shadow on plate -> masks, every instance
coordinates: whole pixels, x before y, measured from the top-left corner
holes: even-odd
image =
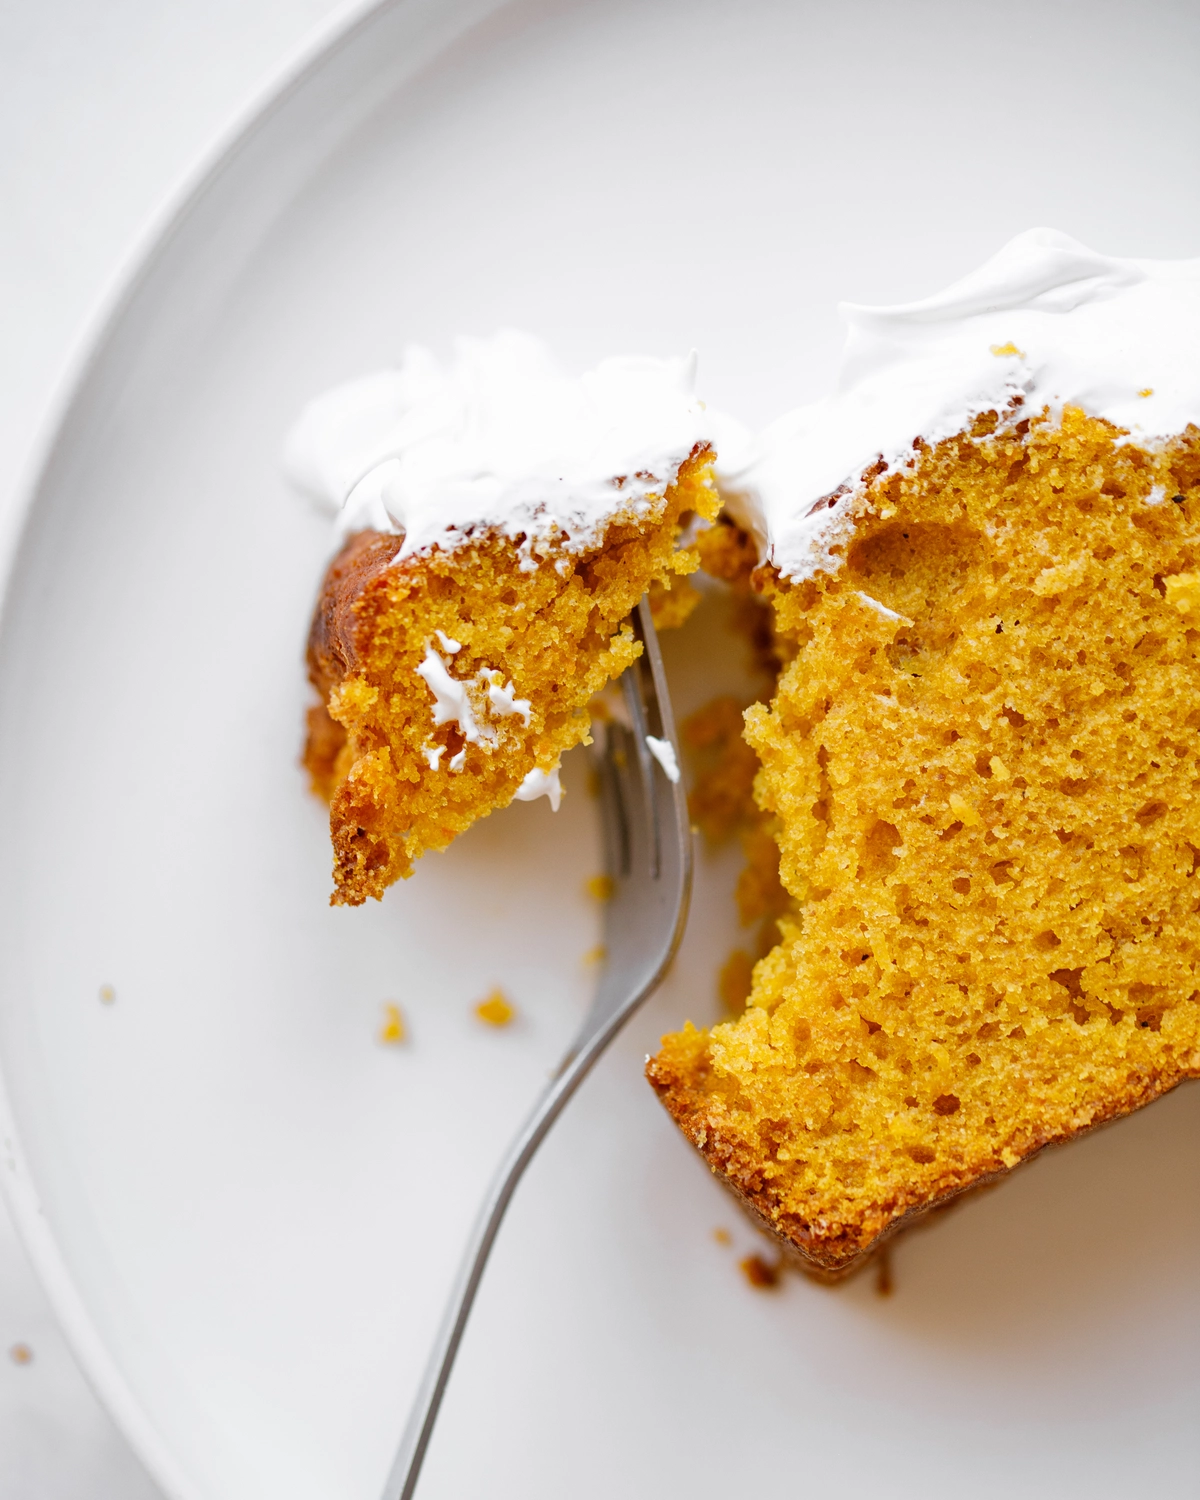
[[[1196,1149],[1200,1112],[1200,1090],[1188,1085],[1143,1111],[1069,1145],[1049,1151],[995,1187],[913,1230],[892,1249],[894,1295],[879,1298],[871,1269],[845,1286],[844,1294],[864,1316],[948,1349],[987,1349],[992,1358],[1007,1352],[1027,1358],[1033,1349],[1059,1343],[1085,1326],[1091,1343],[1106,1325],[1126,1339],[1132,1324],[1163,1328],[1163,1309],[1189,1307],[1200,1260],[1200,1157]],[[1177,1319],[1180,1337],[1192,1337],[1188,1318]]]

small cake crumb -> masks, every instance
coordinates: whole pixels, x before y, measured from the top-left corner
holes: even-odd
[[[1138,391],[1138,396],[1142,398],[1147,398],[1153,395],[1154,392],[1152,387],[1147,387]]]
[[[475,1015],[488,1026],[502,1027],[511,1023],[517,1012],[498,987],[483,1001],[475,1007]]]
[[[761,1254],[753,1253],[739,1262],[739,1266],[751,1286],[760,1290],[768,1290],[777,1288],[780,1280],[782,1268],[782,1258],[774,1261],[767,1261]]]
[[[597,967],[603,963],[607,956],[607,947],[603,944],[597,944],[585,952],[583,956],[583,964],[585,968]]]
[[[606,874],[601,874],[589,878],[586,883],[586,889],[589,896],[600,902],[606,902],[611,899],[614,893],[614,883],[612,877]]]
[[[11,1361],[18,1365],[28,1365],[33,1362],[34,1355],[30,1346],[22,1342],[18,1342],[10,1347],[9,1354]]]
[[[382,1044],[399,1044],[406,1040],[407,1034],[401,1009],[396,1003],[388,1002],[384,1004],[384,1019],[379,1032],[379,1039]]]
[[[719,1227],[713,1230],[713,1239],[719,1244],[723,1246],[729,1246],[732,1242],[732,1237],[727,1228]]]
[[[1025,357],[1024,353],[1013,342],[1009,341],[1001,345],[989,345],[991,354],[998,357],[1013,356],[1024,359]]]
[[[115,987],[107,983],[100,986],[99,993],[99,998],[102,1003],[107,1004],[111,1004],[115,1001],[116,995]]]

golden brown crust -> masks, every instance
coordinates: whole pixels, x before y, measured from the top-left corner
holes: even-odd
[[[662,1052],[646,1061],[645,1075],[669,1114],[743,1209],[809,1275],[833,1283],[866,1267],[885,1243],[968,1194],[999,1182],[1049,1147],[1064,1145],[1149,1104],[1191,1077],[1200,1077],[1200,1068],[1167,1078],[1161,1075],[1139,1080],[1123,1097],[1111,1099],[1090,1124],[1082,1128],[1033,1139],[1013,1167],[996,1159],[991,1170],[957,1174],[947,1171],[933,1187],[923,1187],[863,1222],[856,1230],[831,1233],[820,1223],[809,1223],[782,1208],[763,1173],[765,1154],[750,1151],[741,1137],[724,1131],[712,1108],[712,1098],[696,1085],[704,1070],[680,1064],[665,1044]]]
[[[309,707],[306,714],[307,731],[302,763],[309,774],[312,791],[326,802],[331,800],[341,776],[341,758],[347,742],[345,728],[330,717],[326,706],[324,702]]]
[[[369,530],[352,535],[328,566],[311,622],[307,650],[308,676],[321,701],[307,711],[307,737],[301,761],[309,774],[312,790],[324,800],[330,802],[346,771],[347,734],[344,726],[330,716],[327,706],[330,695],[338,688],[356,661],[356,604],[366,588],[385,571],[402,543],[402,536],[383,534]]]
[[[359,602],[369,587],[384,574],[403,542],[403,537],[366,530],[350,537],[328,567],[312,618],[307,649],[308,678],[324,700],[340,683],[357,662],[356,634]]]

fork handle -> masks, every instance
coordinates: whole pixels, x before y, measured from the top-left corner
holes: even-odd
[[[426,1452],[455,1359],[497,1232],[522,1174],[557,1117],[604,1047],[590,1046],[572,1055],[546,1090],[512,1144],[491,1183],[474,1226],[396,1458],[380,1500],[412,1500]]]
[[[641,912],[657,910],[663,923],[647,949],[617,964],[610,948],[610,962],[577,1039],[504,1156],[489,1188],[476,1221],[411,1415],[380,1500],[412,1500],[449,1377],[496,1235],[521,1176],[558,1115],[629,1016],[661,982],[682,936],[691,884],[691,850],[683,786],[664,783],[660,794],[654,787],[656,771],[644,744],[647,722],[642,686],[626,685],[636,732],[644,830],[636,866],[658,891],[656,903],[640,902]],[[666,681],[648,603],[644,599],[636,611],[645,652],[656,730],[674,742],[674,733]],[[623,928],[644,937],[635,916],[621,916]],[[670,818],[671,840],[665,843],[658,813]],[[619,913],[619,892],[606,920],[606,934]],[[626,833],[632,850],[634,827],[627,821]],[[664,854],[673,850],[672,861],[664,865]]]

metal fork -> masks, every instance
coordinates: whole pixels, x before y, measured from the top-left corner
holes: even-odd
[[[560,1112],[629,1016],[648,998],[663,978],[682,937],[691,889],[691,843],[685,794],[679,781],[672,782],[647,742],[647,733],[675,745],[675,734],[662,661],[647,601],[641,600],[632,622],[645,650],[622,678],[631,729],[609,721],[599,767],[607,870],[613,885],[605,916],[606,959],[596,996],[575,1040],[502,1161],[482,1205],[398,1453],[382,1494],[382,1500],[412,1500],[450,1373],[494,1240],[520,1177]]]

